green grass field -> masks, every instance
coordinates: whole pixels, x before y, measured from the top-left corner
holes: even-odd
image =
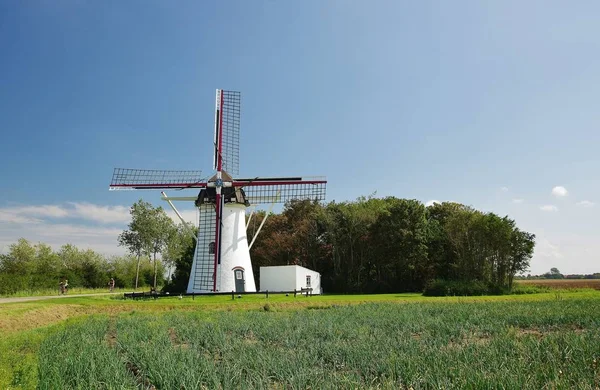
[[[8,304],[0,305],[0,348],[7,353],[0,354],[0,388],[83,389],[128,389],[153,387],[157,389],[242,388],[304,389],[309,388],[474,388],[568,388],[595,389],[600,387],[600,291],[585,291],[492,297],[426,298],[416,294],[305,297],[249,296],[233,300],[226,296],[138,301],[91,297]]]

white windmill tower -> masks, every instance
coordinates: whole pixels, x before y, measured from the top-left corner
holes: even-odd
[[[132,189],[179,190],[200,188],[199,196],[169,197],[162,191],[162,199],[168,201],[181,220],[185,223],[171,201],[193,201],[200,212],[196,247],[188,286],[187,293],[243,292],[256,292],[249,250],[265,222],[266,216],[249,245],[246,233],[246,209],[252,204],[271,203],[271,209],[275,203],[283,203],[292,199],[325,200],[326,180],[322,177],[258,177],[250,179],[233,178],[239,171],[240,92],[217,90],[216,97],[214,144],[214,163],[215,175],[206,181],[202,180],[200,171],[182,171],[148,170],[115,168],[109,190]]]

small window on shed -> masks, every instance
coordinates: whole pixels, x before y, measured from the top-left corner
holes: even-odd
[[[214,254],[215,252],[215,242],[211,242],[211,244],[210,242],[208,246],[209,252],[209,254]]]
[[[311,277],[312,276],[308,275],[306,277],[306,286],[307,288],[311,287]]]

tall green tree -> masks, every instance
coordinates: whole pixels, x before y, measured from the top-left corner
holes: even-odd
[[[154,274],[152,285],[156,288],[157,284],[157,255],[164,251],[175,227],[173,222],[167,215],[162,207],[155,208],[151,204],[140,199],[138,202],[134,203],[130,209],[131,219],[128,229],[119,236],[119,243],[127,247],[130,253],[138,256],[138,264],[136,274],[136,288],[137,288],[139,276],[139,262],[142,254],[145,254],[153,264]]]
[[[170,281],[173,268],[175,268],[178,260],[186,254],[190,247],[195,247],[197,232],[197,228],[188,226],[181,223],[176,226],[174,226],[169,230],[167,240],[162,255],[162,260],[165,266],[168,270],[167,280]]]
[[[416,200],[409,200],[390,197],[385,199],[387,206],[386,210],[380,215],[372,228],[372,237],[374,253],[377,257],[377,269],[378,281],[376,288],[380,291],[409,291],[422,290],[429,274],[427,243],[428,236],[426,210],[424,205]]]
[[[120,246],[124,246],[128,248],[129,253],[135,256],[137,260],[136,265],[134,289],[138,288],[141,258],[143,251],[143,245],[141,237],[138,231],[130,230],[126,230],[121,233],[118,238],[118,242]],[[131,230],[131,223],[130,228]]]
[[[166,291],[174,293],[178,293],[185,292],[187,288],[189,280],[195,251],[196,241],[188,235],[182,235],[181,246],[179,255],[173,258],[175,270],[173,273],[172,277],[166,287]],[[193,228],[195,234],[197,234],[196,228]]]
[[[517,227],[515,221],[507,217],[501,217],[493,213],[483,213],[470,207],[454,203],[443,203],[434,205],[428,208],[429,234],[428,248],[430,261],[434,269],[435,278],[454,281],[479,282],[490,287],[490,291],[503,291],[511,289],[515,274],[525,272],[528,268],[535,244],[535,235],[520,231]]]

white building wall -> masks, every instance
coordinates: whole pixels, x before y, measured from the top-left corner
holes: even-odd
[[[299,290],[302,288],[308,288],[306,281],[306,278],[309,274],[311,277],[311,283],[310,287],[313,289],[311,294],[320,294],[321,285],[321,281],[320,274],[317,272],[300,266],[296,266],[296,289]]]
[[[313,294],[320,294],[321,286],[321,278],[319,273],[303,267],[294,265],[284,266],[260,267],[260,290],[274,292],[300,290],[303,288],[307,288],[306,283],[306,276],[311,275],[311,286],[313,289]]]
[[[246,206],[241,204],[233,203],[225,203],[223,210],[222,218],[221,257],[221,263],[217,268],[217,290],[223,292],[235,291],[234,268],[243,268],[245,281],[245,292],[255,292],[256,289],[250,256],[249,252],[245,226],[245,214]]]
[[[268,291],[272,292],[283,291],[290,291],[294,290],[296,275],[294,266],[273,266],[269,267],[260,267],[260,291]]]

